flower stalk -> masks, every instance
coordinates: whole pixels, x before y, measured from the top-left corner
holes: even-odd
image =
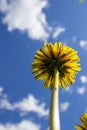
[[[51,100],[50,113],[50,130],[60,130],[60,124],[59,111],[59,93],[58,80],[59,74],[57,70],[54,72],[54,80],[52,86],[52,93]]]

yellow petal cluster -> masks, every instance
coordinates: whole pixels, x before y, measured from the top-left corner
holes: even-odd
[[[35,78],[36,80],[41,79],[45,80],[44,81],[44,87],[48,87],[52,85],[54,77],[54,70],[57,69],[59,73],[59,87],[60,85],[63,89],[64,88],[75,82],[75,77],[78,71],[80,71],[81,67],[80,69],[80,64],[77,63],[81,60],[80,59],[78,56],[77,51],[76,51],[70,47],[69,47],[65,45],[63,46],[61,42],[57,42],[53,44],[51,43],[44,43],[43,49],[38,49],[34,57],[34,60],[32,64],[32,74],[33,72],[35,74]]]
[[[80,120],[82,124],[83,125],[77,125],[75,126],[76,130],[87,130],[87,113],[84,113],[80,118]]]

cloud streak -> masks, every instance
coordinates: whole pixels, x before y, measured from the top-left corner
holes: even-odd
[[[15,124],[10,123],[2,124],[0,122],[0,130],[40,130],[40,126],[41,127],[39,124],[35,124],[34,122],[28,120],[24,120],[20,122]]]
[[[60,27],[56,27],[54,30],[53,34],[53,38],[57,38],[60,34],[65,32],[66,29],[62,27],[58,26]]]
[[[77,37],[75,36],[72,37],[72,42],[75,43],[77,42]]]
[[[1,98],[0,101],[0,109],[3,109],[13,111],[18,110],[20,114],[21,115],[25,115],[30,112],[36,113],[39,117],[48,116],[49,112],[49,111],[50,110],[45,108],[46,104],[44,102],[40,103],[39,100],[38,100],[31,94],[30,94],[25,98],[24,98],[20,101],[19,102],[11,103],[5,95],[7,95],[2,93],[0,97]]]
[[[68,109],[70,105],[70,103],[68,102],[64,102],[60,103],[60,112],[66,112]]]
[[[65,90],[67,92],[70,94],[72,94],[74,91],[73,87],[66,87]]]

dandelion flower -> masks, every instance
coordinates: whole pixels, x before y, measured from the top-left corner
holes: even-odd
[[[87,113],[84,113],[80,118],[80,120],[82,124],[83,125],[77,125],[75,126],[76,130],[87,130]]]
[[[35,74],[35,79],[42,79],[40,80],[44,79],[44,85],[45,87],[49,87],[50,86],[51,88],[54,78],[54,71],[55,69],[58,70],[59,74],[59,80],[58,78],[59,83],[59,87],[60,86],[63,88],[67,87],[68,86],[69,86],[75,82],[75,77],[78,71],[80,71],[80,64],[77,63],[80,61],[80,60],[77,54],[77,53],[78,52],[73,49],[67,46],[62,46],[62,44],[60,41],[59,43],[55,43],[54,45],[51,43],[47,43],[49,44],[44,43],[44,45],[43,49],[38,49],[34,58],[34,62],[32,64],[33,71],[31,72]]]
[[[43,49],[38,49],[34,57],[34,60],[32,64],[32,73],[36,74],[35,75],[35,79],[40,80],[38,79],[44,80],[44,87],[50,87],[52,91],[51,103],[50,112],[50,130],[60,130],[60,124],[59,113],[59,109],[58,104],[59,106],[58,97],[58,87],[59,89],[58,85],[64,88],[75,82],[75,77],[78,72],[79,70],[80,72],[80,64],[77,63],[80,61],[80,60],[77,54],[77,51],[67,46],[62,46],[62,43],[60,42],[57,43],[57,42],[53,44],[51,43],[44,43]]]

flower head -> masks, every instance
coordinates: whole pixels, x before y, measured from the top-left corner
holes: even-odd
[[[82,127],[81,125],[77,125],[74,127],[78,130],[87,130],[87,113],[84,113],[80,118],[81,123],[82,121]]]
[[[61,86],[63,88],[70,85],[71,83],[72,85],[75,81],[75,75],[76,75],[79,70],[80,72],[80,64],[77,63],[80,61],[80,60],[77,54],[77,53],[78,52],[73,49],[67,46],[62,46],[62,43],[60,42],[54,44],[50,43],[44,43],[43,49],[38,49],[35,56],[34,55],[34,60],[32,64],[32,73],[35,73],[35,79],[44,79],[44,86],[47,87],[51,86],[53,82],[54,78],[55,69],[58,70],[59,74],[59,86]]]

